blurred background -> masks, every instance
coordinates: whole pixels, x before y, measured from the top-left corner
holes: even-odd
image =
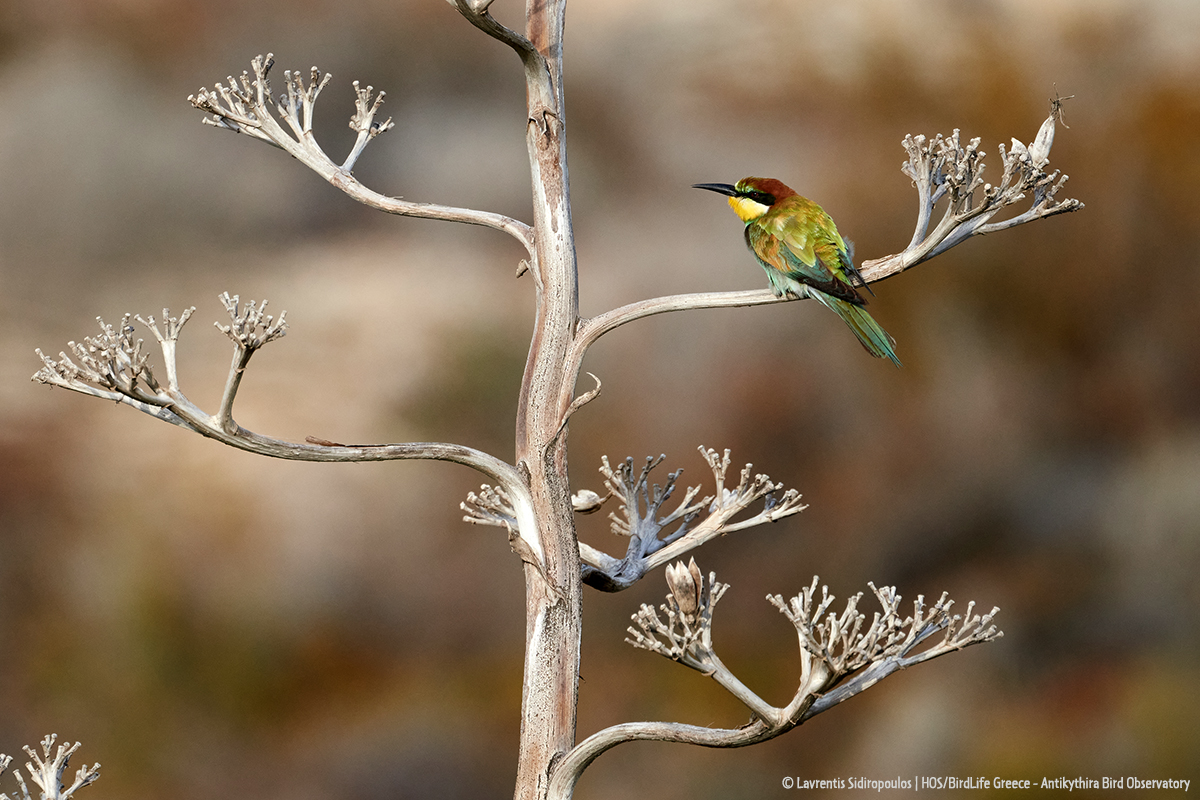
[[[875,583],[1000,609],[1004,639],[904,672],[774,742],[735,752],[628,743],[597,760],[579,785],[578,798],[758,798],[782,795],[781,778],[955,776],[1195,778],[1200,710],[1200,355],[1200,5],[1189,1],[574,0],[568,16],[566,87],[583,315],[658,294],[766,286],[728,207],[689,184],[774,175],[824,205],[864,259],[895,252],[909,241],[917,207],[899,142],[906,133],[979,135],[995,179],[998,143],[1032,140],[1055,92],[1070,96],[1050,160],[1087,209],[972,241],[876,288],[871,312],[895,336],[903,370],[867,357],[841,322],[815,304],[689,312],[640,321],[603,338],[584,365],[604,381],[604,395],[572,419],[571,461],[576,488],[600,489],[599,459],[663,454],[684,483],[711,483],[697,446],[719,447],[803,493],[811,508],[795,518],[706,545],[697,561],[731,586],[715,618],[720,656],[768,701],[786,703],[797,679],[795,630],[762,596],[797,593],[816,574],[842,599]],[[463,525],[458,504],[480,477],[450,464],[315,465],[273,462],[229,449],[125,408],[30,383],[39,346],[50,354],[96,331],[94,318],[199,307],[180,344],[183,390],[204,408],[216,408],[231,349],[212,325],[223,290],[288,310],[290,334],[255,358],[236,407],[239,423],[270,436],[360,442],[451,439],[511,458],[514,408],[533,310],[531,278],[514,279],[518,246],[490,230],[384,216],[356,204],[271,146],[204,125],[186,97],[273,51],[281,71],[318,65],[335,76],[317,104],[318,139],[339,160],[351,145],[352,79],[384,89],[396,127],[369,147],[355,174],[381,193],[530,217],[519,61],[436,0],[6,0],[0,7],[0,587],[0,749],[13,755],[48,732],[85,743],[74,760],[105,765],[88,798],[476,798],[512,794],[523,645],[523,580],[501,532]],[[638,718],[739,726],[747,713],[702,675],[622,643],[630,614],[666,591],[660,574],[617,596],[587,591],[579,734]],[[600,513],[581,521],[582,538],[613,553],[623,550]],[[515,26],[521,4],[497,0],[492,12]]]

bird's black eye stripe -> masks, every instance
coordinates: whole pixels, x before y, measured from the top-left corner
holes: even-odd
[[[771,206],[775,204],[775,197],[769,193],[757,190],[750,190],[741,195],[761,205]]]

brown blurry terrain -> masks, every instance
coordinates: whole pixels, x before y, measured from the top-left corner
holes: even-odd
[[[902,674],[780,739],[738,752],[631,743],[603,756],[582,779],[578,798],[752,798],[780,796],[782,776],[1184,777],[1199,781],[1200,492],[1200,6],[1191,1],[707,0],[571,0],[566,59],[570,161],[585,316],[646,296],[766,285],[727,207],[689,184],[774,175],[823,204],[864,259],[901,249],[911,236],[916,194],[899,170],[905,133],[979,135],[997,177],[997,143],[1032,140],[1054,93],[1072,94],[1050,158],[1087,209],[975,240],[876,288],[872,312],[897,339],[902,371],[867,357],[841,323],[815,304],[693,312],[638,321],[606,337],[584,365],[604,381],[604,395],[572,419],[575,488],[599,489],[598,458],[666,454],[685,482],[705,479],[697,445],[722,448],[803,493],[811,508],[795,518],[705,546],[696,560],[732,585],[715,620],[721,658],[768,699],[782,703],[795,687],[795,632],[762,595],[795,593],[817,573],[841,598],[875,584],[1000,607],[1005,638]],[[355,174],[379,192],[530,217],[519,62],[437,0],[5,0],[0,12],[0,751],[12,753],[50,731],[85,744],[76,759],[104,763],[103,777],[84,797],[451,798],[508,797],[515,765],[525,604],[520,569],[499,532],[463,525],[458,504],[480,479],[445,464],[323,465],[276,463],[231,450],[129,410],[30,383],[37,346],[51,353],[95,330],[94,317],[199,307],[180,345],[184,392],[214,408],[230,352],[212,325],[225,290],[288,310],[290,334],[255,357],[236,410],[239,423],[272,436],[360,442],[451,439],[511,458],[513,415],[533,306],[530,277],[514,280],[518,249],[496,232],[384,216],[357,205],[266,144],[205,126],[184,98],[272,50],[281,69],[316,65],[334,74],[317,107],[318,139],[336,159],[351,145],[352,79],[384,89],[397,127],[370,145]],[[746,713],[700,675],[622,643],[629,614],[665,592],[658,574],[618,596],[587,591],[579,732],[640,718],[738,726]],[[613,552],[619,547],[601,514],[580,521],[582,537]],[[492,12],[511,22],[520,6],[497,0]]]

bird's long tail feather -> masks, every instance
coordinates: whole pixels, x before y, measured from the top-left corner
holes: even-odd
[[[894,351],[894,340],[871,316],[863,307],[832,296],[810,286],[806,288],[808,294],[833,311],[843,319],[869,353],[878,358],[887,358],[898,367],[903,366]]]

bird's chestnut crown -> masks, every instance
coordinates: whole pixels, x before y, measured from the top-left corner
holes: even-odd
[[[773,194],[747,185],[745,181],[741,181],[736,186],[737,196],[743,197],[765,206],[769,207],[774,205],[777,199]]]

